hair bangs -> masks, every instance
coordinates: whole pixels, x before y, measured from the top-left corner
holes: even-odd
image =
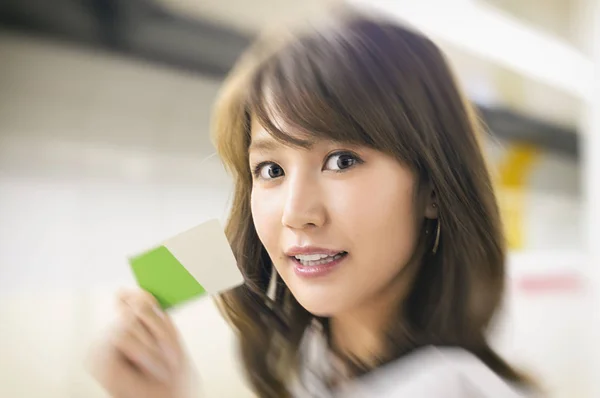
[[[419,151],[416,147],[423,143],[410,111],[410,92],[415,88],[404,80],[397,82],[390,71],[365,58],[374,51],[387,52],[387,47],[375,48],[361,35],[329,30],[310,35],[297,37],[285,46],[272,54],[256,71],[250,85],[247,100],[247,110],[275,139],[288,145],[308,148],[315,140],[326,140],[357,145],[364,145],[390,154],[412,168],[418,168],[421,161],[416,155]],[[398,91],[407,93],[398,98]]]
[[[308,148],[317,140],[323,140],[367,146],[383,150],[387,144],[377,141],[376,137],[356,118],[352,109],[348,109],[340,99],[345,89],[341,87],[338,79],[331,80],[327,77],[334,71],[336,60],[332,58],[323,59],[315,55],[309,43],[303,42],[301,37],[277,53],[257,71],[252,82],[248,96],[247,110],[252,117],[256,117],[261,126],[280,142],[293,146]]]

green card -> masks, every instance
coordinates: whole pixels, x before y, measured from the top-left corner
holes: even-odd
[[[168,309],[192,299],[207,295],[217,294],[242,284],[243,278],[238,268],[233,254],[220,224],[217,220],[211,220],[167,240],[158,246],[129,260],[133,272],[138,283],[141,287],[155,296],[163,309]]]

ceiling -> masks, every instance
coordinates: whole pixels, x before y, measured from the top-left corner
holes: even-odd
[[[564,40],[579,49],[583,49],[585,36],[584,38],[581,28],[584,24],[581,23],[585,16],[584,4],[586,0],[475,0],[481,3],[489,5],[501,10],[523,22],[545,32],[556,36]]]
[[[159,0],[161,4],[178,13],[201,18],[205,18],[241,32],[252,34],[273,23],[281,24],[292,23],[300,19],[310,17],[320,13],[332,6],[343,2],[340,0],[304,0],[300,1],[294,0]]]
[[[481,95],[485,90],[486,101],[492,101],[491,105],[500,105],[565,126],[574,126],[578,123],[581,106],[580,101],[548,86],[526,79],[515,73],[447,46],[444,49],[467,90],[474,96]],[[207,19],[245,34],[254,34],[267,26],[275,24],[288,24],[319,13],[344,1],[340,0],[306,0],[302,1],[286,0],[203,0],[160,0],[161,4],[178,13]],[[495,7],[532,26],[562,38],[574,44],[578,42],[576,28],[577,0],[473,0],[489,6]]]
[[[343,0],[306,0],[301,2],[289,0],[91,0],[3,0],[0,4],[0,26],[18,29],[79,43],[91,48],[99,48],[153,62],[218,76],[223,76],[250,42],[252,36],[265,27],[274,24],[287,24],[319,13]],[[487,113],[488,119],[495,115],[496,131],[542,143],[562,152],[576,153],[576,138],[572,136],[580,107],[576,100],[552,89],[531,81],[452,48],[444,48],[468,94],[484,108],[497,113]]]

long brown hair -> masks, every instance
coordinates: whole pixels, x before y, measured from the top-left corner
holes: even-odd
[[[275,114],[288,124],[315,136],[371,147],[394,156],[414,172],[419,184],[426,183],[433,187],[439,209],[440,241],[437,253],[421,254],[408,296],[399,306],[397,322],[388,333],[390,337],[383,364],[416,348],[431,344],[463,347],[473,353],[506,381],[521,382],[522,378],[489,347],[484,336],[503,295],[505,272],[505,242],[494,192],[478,138],[482,128],[460,91],[441,51],[429,39],[407,27],[369,16],[353,13],[339,16],[301,33],[260,40],[243,56],[225,83],[214,117],[214,136],[217,150],[235,182],[234,197],[226,231],[246,284],[220,297],[220,307],[238,334],[244,367],[251,384],[260,397],[287,397],[290,380],[298,373],[300,341],[313,316],[301,307],[281,280],[274,297],[266,296],[273,270],[271,261],[256,233],[250,207],[252,180],[248,164],[248,147],[250,143],[250,118],[254,117],[277,139],[292,145],[305,145],[278,128],[270,116]],[[431,235],[423,235],[421,246],[431,247]]]

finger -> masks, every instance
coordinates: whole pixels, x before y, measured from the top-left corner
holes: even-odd
[[[177,334],[177,330],[168,314],[161,309],[159,304],[154,296],[147,292],[142,291],[131,303],[138,316],[143,320],[153,333],[162,338],[173,339]]]
[[[176,368],[180,354],[178,349],[179,345],[177,331],[169,316],[157,307],[157,306],[145,304],[137,308],[135,312],[138,318],[150,335],[154,338],[155,342],[166,357],[171,367]]]
[[[181,353],[179,349],[178,333],[177,329],[169,316],[161,309],[155,297],[151,294],[143,290],[125,291],[120,297],[125,308],[123,311],[127,313],[127,308],[131,308],[157,342],[166,357],[169,364],[176,371]]]
[[[99,343],[92,347],[86,360],[85,365],[88,371],[112,397],[120,397],[135,396],[131,394],[126,394],[126,390],[133,386],[143,385],[148,383],[148,377],[145,372],[142,373],[137,365],[133,366],[129,359],[124,360],[124,356],[120,350],[115,347],[112,341],[108,345],[107,342]]]
[[[140,294],[140,290],[134,289],[120,289],[117,295],[117,302],[119,306],[120,307],[124,307],[131,306],[131,304],[135,301],[135,297]]]
[[[167,338],[175,328],[171,323],[166,314],[159,308],[159,304],[151,294],[142,290],[133,291],[131,290],[123,290],[118,296],[118,302],[119,312],[126,318],[131,310],[146,323],[151,332],[158,338]]]
[[[140,341],[136,336],[131,327],[126,327],[118,331],[115,335],[113,343],[116,349],[128,360],[135,365],[138,369],[160,381],[166,381],[169,377],[169,371],[164,362],[164,358],[160,355],[158,350],[148,349],[145,344]]]
[[[135,318],[135,327],[131,330],[138,338],[138,339],[150,349],[158,351],[157,355],[161,355],[164,359],[172,371],[178,370],[179,354],[177,336],[175,331],[171,331],[172,327],[172,323],[166,314],[155,313],[156,309],[146,307],[136,311],[129,309],[129,317]],[[169,323],[164,326],[164,322]]]
[[[161,355],[162,351],[159,346],[156,340],[149,330],[137,316],[134,311],[130,308],[124,310],[122,316],[123,318],[122,323],[129,331],[147,350],[152,350],[157,352],[157,355]]]
[[[159,304],[155,297],[150,293],[142,289],[124,289],[120,290],[117,296],[119,308],[133,308],[140,307],[146,305],[155,305],[159,308]]]
[[[174,340],[176,334],[176,330],[169,316],[157,306],[149,303],[140,303],[134,310],[136,314],[150,331],[157,339],[162,339],[170,341]]]

